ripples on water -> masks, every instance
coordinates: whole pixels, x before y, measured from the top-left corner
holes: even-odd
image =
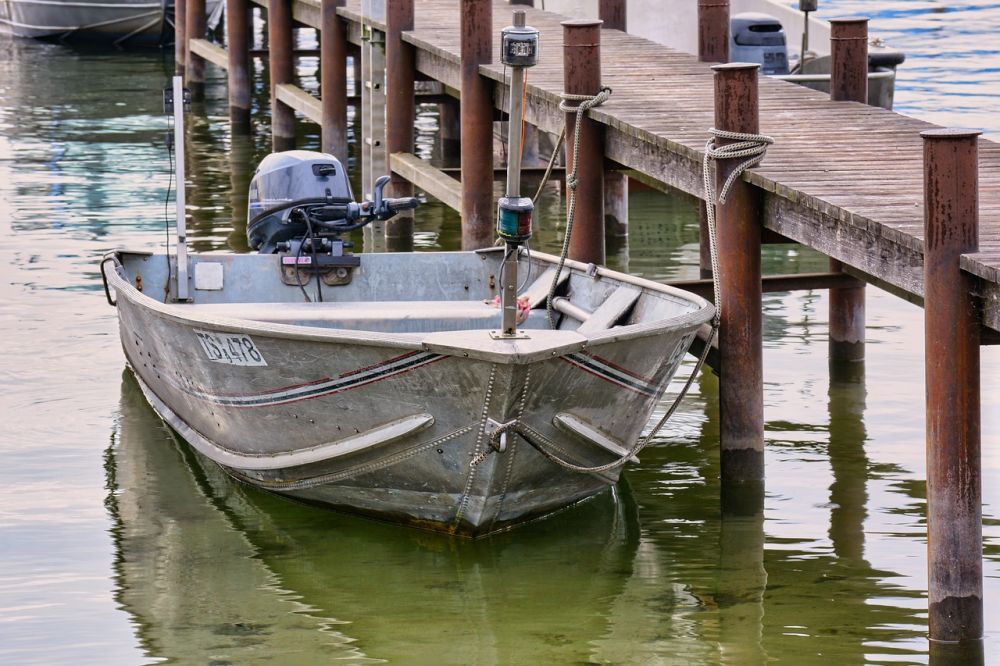
[[[870,34],[883,38],[890,46],[905,51],[907,58],[897,77],[896,110],[942,125],[984,130],[995,139],[1000,139],[1000,125],[996,113],[1000,105],[1000,3],[977,0],[937,1],[919,0],[880,2],[868,0],[820,0],[818,16],[826,19],[847,16],[868,16],[871,20]],[[798,2],[789,2],[794,8]]]
[[[560,515],[484,542],[466,543],[384,526],[292,504],[231,483],[173,439],[142,399],[124,368],[112,309],[105,304],[95,263],[111,247],[160,249],[168,178],[159,95],[167,71],[157,55],[95,53],[40,43],[0,41],[0,327],[5,342],[0,374],[0,411],[6,417],[0,452],[0,663],[311,662],[490,663],[906,663],[926,661],[921,310],[870,288],[867,381],[830,382],[826,364],[826,294],[809,292],[765,297],[768,498],[765,519],[718,520],[716,378],[704,376],[677,417],[671,438],[648,450],[615,492]],[[897,95],[898,109],[939,122],[1000,132],[996,116],[998,4],[956,2],[822,2],[825,16],[869,13],[875,32],[908,53]],[[254,141],[229,136],[221,75],[210,69],[209,101],[190,122],[190,241],[198,251],[244,250],[245,192],[252,164],[267,152],[267,117],[258,109]],[[613,265],[657,280],[697,273],[697,224],[689,201],[636,191],[630,242],[610,252]],[[1000,418],[998,354],[984,348],[984,465],[988,652],[1000,653],[1000,562]],[[458,243],[457,217],[441,206],[427,205],[418,213],[416,247],[453,249]],[[825,259],[807,251],[774,246],[765,249],[766,271],[824,271]],[[558,191],[550,186],[543,199],[537,245],[550,251],[558,245]],[[435,153],[436,112],[427,106],[418,120],[420,151]],[[300,146],[316,146],[316,128],[301,127]],[[299,72],[310,76],[316,61],[304,60]]]

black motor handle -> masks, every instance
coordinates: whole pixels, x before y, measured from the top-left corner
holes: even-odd
[[[386,208],[394,212],[399,212],[405,210],[411,210],[417,208],[420,202],[416,197],[406,197],[404,198],[387,198],[383,200]]]

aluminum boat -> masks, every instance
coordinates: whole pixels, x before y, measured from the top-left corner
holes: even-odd
[[[392,521],[468,536],[487,534],[563,508],[608,489],[639,450],[638,438],[698,331],[714,316],[714,306],[694,294],[599,267],[527,250],[532,224],[530,199],[506,196],[499,201],[498,234],[506,246],[471,252],[351,253],[350,233],[375,220],[384,221],[418,204],[416,198],[384,198],[388,175],[375,181],[372,200],[355,201],[342,163],[330,154],[289,150],[267,156],[259,165],[249,186],[247,238],[255,254],[187,254],[183,192],[178,192],[178,242],[173,255],[115,251],[101,262],[108,301],[116,305],[124,354],[151,406],[179,435],[235,478],[287,496]],[[178,170],[183,163],[182,121],[175,121]],[[180,114],[180,79],[174,78],[174,109]]]

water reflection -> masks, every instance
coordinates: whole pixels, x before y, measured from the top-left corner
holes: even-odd
[[[831,463],[834,468],[829,531],[833,545],[828,551],[799,548],[795,542],[767,537],[763,505],[719,515],[716,419],[704,420],[700,442],[646,449],[642,466],[628,473],[630,483],[553,517],[486,540],[472,542],[380,524],[301,505],[237,484],[176,440],[148,407],[129,372],[123,375],[118,431],[108,455],[109,507],[114,518],[119,603],[133,616],[138,639],[149,657],[184,660],[208,656],[236,663],[261,653],[302,662],[334,657],[357,663],[372,659],[418,663],[641,663],[673,654],[681,663],[760,664],[777,659],[799,664],[859,664],[918,656],[910,649],[924,635],[919,612],[885,599],[922,595],[892,585],[893,572],[875,570],[863,559],[864,481],[864,382],[830,387]],[[705,399],[706,414],[717,410],[717,400]],[[704,379],[702,393],[711,396],[713,379]]]
[[[562,663],[587,661],[593,649],[590,642],[606,634],[613,619],[604,613],[608,601],[617,598],[630,574],[639,544],[637,510],[625,486],[513,533],[473,542],[377,524],[297,504],[237,484],[172,437],[145,402],[130,372],[123,376],[118,440],[109,455],[109,505],[117,522],[119,600],[132,616],[148,656],[181,660],[211,657],[237,663],[263,651],[275,659],[294,656],[297,664],[323,657],[353,660],[365,657],[410,663]]]

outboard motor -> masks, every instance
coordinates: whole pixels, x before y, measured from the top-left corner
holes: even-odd
[[[762,74],[771,75],[789,74],[786,36],[780,21],[774,17],[763,13],[749,12],[734,15],[731,19],[730,40],[730,58],[732,62],[760,63]]]
[[[327,284],[344,283],[350,280],[350,269],[359,265],[361,260],[347,252],[353,245],[339,236],[377,220],[388,220],[401,211],[416,208],[419,202],[416,198],[385,198],[382,191],[391,178],[382,175],[374,185],[374,201],[354,201],[347,175],[342,163],[332,155],[312,151],[295,150],[270,154],[261,161],[250,183],[249,192],[247,234],[250,247],[262,254],[281,254],[281,264],[292,284],[301,284],[302,275],[321,274]]]

